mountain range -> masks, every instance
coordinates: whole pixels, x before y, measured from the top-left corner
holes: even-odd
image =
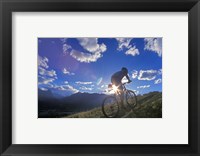
[[[56,117],[60,115],[58,114],[73,114],[79,112],[86,111],[101,106],[103,99],[108,95],[103,94],[93,93],[92,94],[88,93],[83,93],[79,92],[63,98],[59,98],[54,95],[53,94],[50,90],[46,91],[39,89],[38,92],[38,117],[50,117],[48,116]]]

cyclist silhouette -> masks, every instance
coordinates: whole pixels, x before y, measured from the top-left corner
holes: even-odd
[[[129,77],[128,74],[128,69],[124,67],[123,67],[120,69],[122,70],[115,73],[111,76],[111,81],[113,85],[117,86],[119,91],[120,91],[121,97],[122,101],[123,99],[123,91],[122,82],[121,82],[124,76],[125,77],[128,79],[128,83],[132,82]]]

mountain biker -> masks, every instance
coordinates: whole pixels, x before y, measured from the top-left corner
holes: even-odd
[[[118,87],[118,91],[119,89],[121,96],[122,101],[123,99],[123,91],[122,82],[121,82],[124,77],[126,77],[128,79],[128,83],[132,82],[129,77],[128,74],[128,69],[124,67],[123,67],[120,69],[122,70],[115,73],[111,76],[111,80],[112,84],[113,84]]]

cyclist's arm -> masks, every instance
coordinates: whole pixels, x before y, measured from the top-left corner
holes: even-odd
[[[131,81],[129,77],[127,73],[126,78],[127,78],[130,83]]]

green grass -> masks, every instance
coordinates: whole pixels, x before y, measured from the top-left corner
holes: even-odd
[[[89,111],[79,113],[67,116],[65,117],[70,118],[104,118],[104,116],[102,112],[101,108],[96,108],[94,109],[93,109]]]
[[[162,93],[158,93],[160,94],[153,94],[149,96],[142,98],[141,99],[140,101],[139,99],[139,103],[138,105],[128,117],[133,118],[162,118]]]
[[[126,110],[121,107],[120,110],[118,117],[119,118],[125,117],[128,118],[162,118],[162,93],[160,92],[152,92],[150,93],[138,96],[137,97],[138,104],[137,105],[134,109],[133,111],[127,110]],[[75,114],[64,117],[71,118],[105,118],[105,117],[102,111],[101,106],[100,108],[96,108],[85,112],[82,112]]]

